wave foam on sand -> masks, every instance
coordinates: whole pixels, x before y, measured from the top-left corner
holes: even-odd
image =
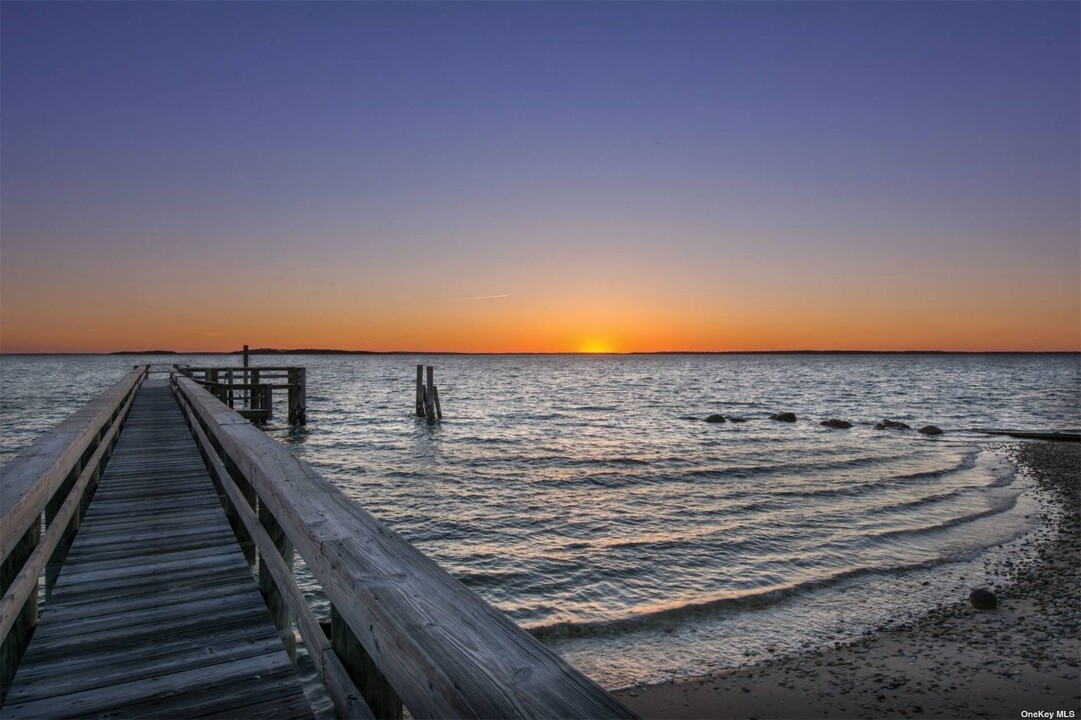
[[[1024,443],[1010,449],[1015,461],[1033,478],[1046,510],[1043,519],[1055,532],[1035,536],[1023,552],[1032,562],[1007,557],[1000,571],[1009,581],[998,590],[999,608],[993,611],[977,611],[965,600],[935,609],[916,621],[879,632],[851,643],[695,680],[627,689],[616,694],[623,702],[646,718],[858,718],[903,717],[929,718],[1022,717],[1024,711],[1065,711],[1081,718],[1081,572],[1076,562],[1081,555],[1081,446],[1071,443]]]

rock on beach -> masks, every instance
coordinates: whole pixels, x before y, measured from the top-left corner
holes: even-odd
[[[969,600],[973,607],[980,610],[993,610],[997,608],[998,602],[997,597],[994,592],[985,588],[973,589],[969,596]]]
[[[726,422],[726,418],[720,414],[713,414],[709,416],[704,420],[708,423],[722,423]]]
[[[796,422],[797,418],[794,412],[781,412],[780,413],[776,413],[770,416],[770,419],[773,420],[785,422]]]
[[[926,425],[918,430],[918,432],[927,435],[939,435],[943,434],[943,430],[933,425]]]

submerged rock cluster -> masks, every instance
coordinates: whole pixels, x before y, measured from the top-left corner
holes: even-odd
[[[912,430],[911,426],[903,422],[885,419],[873,426],[876,430]],[[705,418],[706,423],[718,424],[727,422],[740,423],[746,422],[746,418],[729,415],[718,414],[712,414]],[[831,418],[818,423],[822,426],[833,429],[849,429],[854,426],[852,422],[837,418]],[[768,419],[775,421],[793,423],[798,421],[797,415],[790,411],[772,413]],[[934,425],[925,425],[918,430],[919,433],[930,436],[936,436],[945,433],[942,429]]]

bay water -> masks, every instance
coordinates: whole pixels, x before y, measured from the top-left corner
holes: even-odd
[[[672,355],[273,355],[253,358],[258,366],[302,365],[308,368],[308,425],[288,427],[284,405],[264,430],[459,579],[607,688],[693,676],[847,639],[872,627],[913,617],[938,603],[966,596],[968,587],[995,581],[990,560],[1040,528],[1030,481],[996,448],[1001,441],[971,431],[979,427],[1055,431],[1081,428],[1081,355],[824,354]],[[0,356],[0,464],[140,362],[239,367],[240,356],[9,356]],[[433,424],[413,415],[415,366],[433,363],[445,419]],[[872,427],[884,418],[945,429],[939,437]],[[317,612],[326,613],[326,600],[300,563],[300,581]],[[855,427],[838,431],[818,425],[828,417],[849,420]],[[746,422],[705,423],[715,413],[744,418]],[[795,424],[768,419],[781,410],[797,414]]]

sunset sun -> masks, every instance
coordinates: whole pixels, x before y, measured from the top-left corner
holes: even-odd
[[[579,352],[590,354],[601,354],[614,352],[612,345],[607,340],[595,338],[591,338],[582,342],[579,347]]]

